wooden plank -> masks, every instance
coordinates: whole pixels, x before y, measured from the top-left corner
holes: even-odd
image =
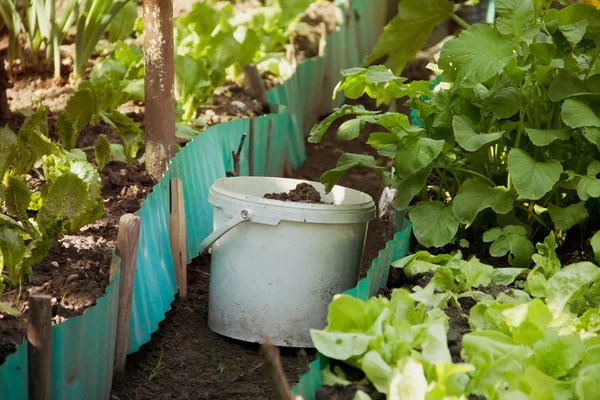
[[[121,265],[119,291],[117,323],[115,351],[115,372],[119,372],[124,371],[129,340],[131,311],[134,281],[138,248],[138,242],[140,227],[140,218],[132,214],[125,214],[120,218],[117,242],[117,252],[121,259]]]
[[[27,328],[28,348],[28,387],[30,400],[51,400],[51,379],[52,333],[52,309],[51,296],[45,295],[31,295],[29,299],[28,330]]]
[[[187,298],[187,275],[186,252],[186,228],[185,211],[182,182],[178,177],[171,180],[170,190],[171,188],[170,231],[170,243],[177,282],[179,289],[180,298]]]

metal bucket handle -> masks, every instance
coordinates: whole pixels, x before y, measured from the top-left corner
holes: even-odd
[[[244,222],[251,221],[253,214],[250,209],[243,209],[241,212],[213,231],[209,236],[204,239],[200,245],[200,254],[202,254],[208,249],[219,239],[232,229],[238,225]]]

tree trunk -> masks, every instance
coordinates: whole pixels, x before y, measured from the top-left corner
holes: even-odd
[[[145,85],[145,128],[146,168],[151,177],[156,181],[160,179],[166,168],[168,161],[175,153],[176,148],[175,131],[175,103],[173,95],[174,91],[174,55],[173,32],[173,7],[172,0],[143,0],[144,14]]]
[[[8,99],[7,95],[6,90],[13,87],[8,74],[5,68],[4,58],[0,55],[0,126],[5,126],[9,122],[11,115],[11,111],[8,103]]]

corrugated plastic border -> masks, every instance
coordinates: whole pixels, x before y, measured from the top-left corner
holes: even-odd
[[[97,299],[96,305],[85,310],[83,315],[71,318],[61,324],[52,327],[52,399],[108,399],[113,375],[114,351],[116,332],[116,319],[118,296],[120,262],[118,258],[113,260],[117,268],[113,276],[104,296]],[[17,346],[16,352],[7,357],[6,361],[0,368],[0,399],[4,400],[28,399],[27,342]]]
[[[387,242],[386,247],[380,251],[378,257],[373,261],[366,277],[361,280],[356,287],[345,292],[344,293],[365,301],[378,293],[379,289],[387,284],[390,266],[392,262],[407,255],[410,247],[410,240],[412,232],[412,225],[405,219],[403,230],[397,233],[393,239]],[[321,376],[321,371],[328,361],[323,355],[319,354],[317,360],[310,364],[309,371],[301,377],[299,383],[294,387],[292,391],[294,395],[301,395],[304,400],[314,400],[316,391],[322,385]]]

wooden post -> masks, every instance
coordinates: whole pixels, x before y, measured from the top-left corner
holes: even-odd
[[[260,101],[268,107],[268,101],[267,94],[264,83],[257,68],[256,64],[251,64],[244,67],[244,74],[249,87],[254,97]]]
[[[270,151],[272,135],[273,123],[273,119],[269,117],[268,132],[266,151],[265,164],[264,172],[263,176],[269,176],[269,171],[268,169],[269,165]]]
[[[121,264],[119,290],[115,354],[115,372],[124,371],[129,340],[130,324],[134,279],[136,266],[140,225],[140,218],[132,214],[124,214],[119,221],[119,228],[117,242],[117,252],[121,259]]]
[[[250,120],[249,141],[249,176],[254,176],[254,130],[255,120],[253,116]]]
[[[170,242],[176,278],[179,289],[180,298],[187,298],[187,281],[186,248],[186,233],[185,210],[182,183],[181,179],[175,178],[171,180],[170,191],[171,206],[170,213]]]
[[[271,387],[277,400],[294,400],[287,381],[282,369],[279,350],[269,339],[265,339],[261,345],[261,354],[271,385]]]
[[[51,375],[52,367],[51,363],[52,347],[52,311],[51,296],[45,295],[31,295],[29,299],[29,309],[27,334],[28,342],[28,387],[30,400],[51,400]]]
[[[144,36],[145,82],[145,128],[146,168],[150,176],[156,181],[160,180],[170,158],[174,156],[176,149],[175,126],[174,74],[174,55],[173,32],[173,5],[172,0],[143,0]]]
[[[0,57],[0,126],[3,126],[9,122],[11,115],[11,111],[8,103],[8,99],[6,90],[15,86],[10,82],[10,78],[5,68],[4,59],[1,55]]]

